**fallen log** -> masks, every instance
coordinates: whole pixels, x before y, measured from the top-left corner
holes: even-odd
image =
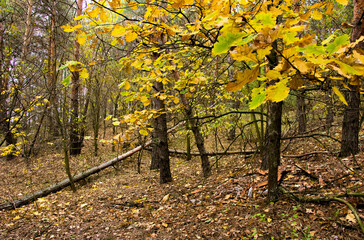
[[[58,192],[71,184],[68,178],[60,182],[38,191],[28,195],[20,199],[15,200],[11,202],[0,204],[0,210],[12,210],[27,204],[36,200],[39,198],[44,197],[52,193]],[[143,145],[141,145],[119,156],[100,165],[96,166],[77,175],[73,176],[73,182],[77,182],[86,178],[89,176],[99,172],[102,170],[107,168],[128,157],[150,145],[153,141],[148,141]]]
[[[223,151],[219,152],[208,152],[205,154],[209,156],[226,155],[235,155],[239,154],[244,155],[251,155],[256,153],[255,149],[250,151],[231,151],[227,152]],[[174,149],[169,149],[169,153],[171,154],[186,155],[187,155],[187,151],[178,150]],[[191,152],[190,154],[193,156],[200,156],[200,153],[196,152]],[[145,150],[151,151],[151,148],[145,148]]]

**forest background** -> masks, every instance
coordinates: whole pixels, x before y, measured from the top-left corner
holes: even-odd
[[[178,0],[174,1],[82,1],[2,0],[0,4],[0,86],[1,174],[5,183],[2,188],[2,237],[19,236],[30,238],[83,238],[96,235],[101,238],[164,238],[277,238],[360,238],[364,231],[362,220],[363,175],[360,136],[364,116],[361,111],[360,95],[364,70],[364,23],[364,1],[333,0],[321,1]],[[177,211],[173,215],[165,210],[173,208]],[[105,222],[105,215],[117,223]],[[173,220],[172,216],[180,216],[183,221]],[[307,223],[307,215],[312,216],[313,222]],[[193,215],[183,213],[193,208]],[[135,180],[134,187],[127,179]],[[286,206],[293,206],[288,214]],[[29,224],[26,219],[37,219]],[[95,224],[95,218],[104,224]],[[193,226],[189,233],[188,222]]]

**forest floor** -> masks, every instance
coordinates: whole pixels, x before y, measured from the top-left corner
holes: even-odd
[[[9,211],[0,211],[0,239],[360,239],[364,238],[353,214],[346,205],[336,202],[320,203],[298,202],[284,194],[277,203],[265,203],[267,172],[259,170],[259,155],[249,158],[241,155],[225,156],[220,159],[217,166],[213,165],[213,174],[209,179],[203,179],[201,171],[199,158],[195,157],[190,161],[186,161],[183,156],[171,156],[172,183],[159,185],[159,172],[149,170],[150,157],[148,152],[143,152],[141,170],[138,175],[136,165],[138,154],[77,184],[77,192],[73,193],[69,188],[40,199],[28,205]],[[286,173],[281,183],[283,187],[293,193],[303,197],[328,196],[347,192],[364,192],[363,179],[347,168],[357,167],[352,157],[344,158],[341,163],[335,156],[323,152],[302,157],[288,156],[326,150],[306,140],[295,141],[295,148],[288,146],[284,151],[280,171]],[[11,201],[60,181],[66,178],[63,165],[63,155],[46,150],[26,162],[22,157],[9,161],[0,158],[0,203]],[[73,172],[78,173],[115,157],[117,153],[111,153],[110,146],[104,146],[99,157],[94,157],[88,153],[71,159]],[[355,206],[361,218],[364,219],[364,211],[362,203],[354,198],[344,198]],[[358,154],[355,161],[363,162],[364,154]],[[363,171],[357,170],[362,177]],[[217,161],[213,156],[211,162]]]

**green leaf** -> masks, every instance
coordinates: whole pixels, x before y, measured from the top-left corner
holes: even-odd
[[[215,44],[213,50],[213,54],[217,55],[225,53],[229,51],[231,47],[236,45],[241,39],[244,34],[245,33],[232,33],[228,32],[225,37],[224,35],[223,35],[218,38],[218,42],[216,43]]]
[[[324,55],[326,54],[325,47],[321,46],[313,45],[309,45],[303,48],[301,48],[298,50],[306,52],[307,54]]]
[[[140,129],[142,130],[139,130],[139,133],[144,136],[148,136],[148,131],[144,129]]]
[[[256,24],[260,23],[262,25],[261,28],[267,28],[265,27],[271,28],[275,26],[276,24],[276,17],[274,17],[273,13],[269,12],[260,12],[260,13],[256,15],[255,19],[252,21]]]
[[[62,80],[62,85],[63,83],[64,87],[68,87],[69,86],[71,81],[69,80],[71,80],[71,76],[70,73],[67,77]]]
[[[331,43],[327,45],[326,49],[329,54],[331,54],[337,51],[340,47],[344,45],[349,44],[350,40],[350,37],[346,34],[343,35],[338,37]]]
[[[264,89],[257,88],[252,90],[252,98],[250,102],[249,103],[249,107],[250,109],[254,109],[258,107],[265,102],[266,95],[266,91],[265,93]]]

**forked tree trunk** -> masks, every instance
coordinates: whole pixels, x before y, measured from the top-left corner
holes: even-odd
[[[204,139],[201,133],[200,128],[197,121],[196,120],[193,115],[192,110],[188,102],[188,100],[184,94],[180,94],[181,102],[182,102],[184,106],[184,110],[187,118],[188,123],[194,135],[196,144],[198,149],[200,153],[201,161],[201,165],[204,177],[206,178],[210,176],[211,174],[211,169],[210,164],[206,150],[204,143]]]
[[[345,157],[359,152],[359,117],[360,95],[359,89],[360,85],[356,86],[349,84],[350,90],[346,93],[346,98],[348,105],[345,110],[344,115],[342,127],[342,139],[341,143],[340,156]],[[351,38],[351,42],[355,41],[364,35],[364,24],[363,20],[364,10],[364,0],[354,0],[353,28]],[[362,42],[356,46],[359,48],[364,49],[364,44]]]

